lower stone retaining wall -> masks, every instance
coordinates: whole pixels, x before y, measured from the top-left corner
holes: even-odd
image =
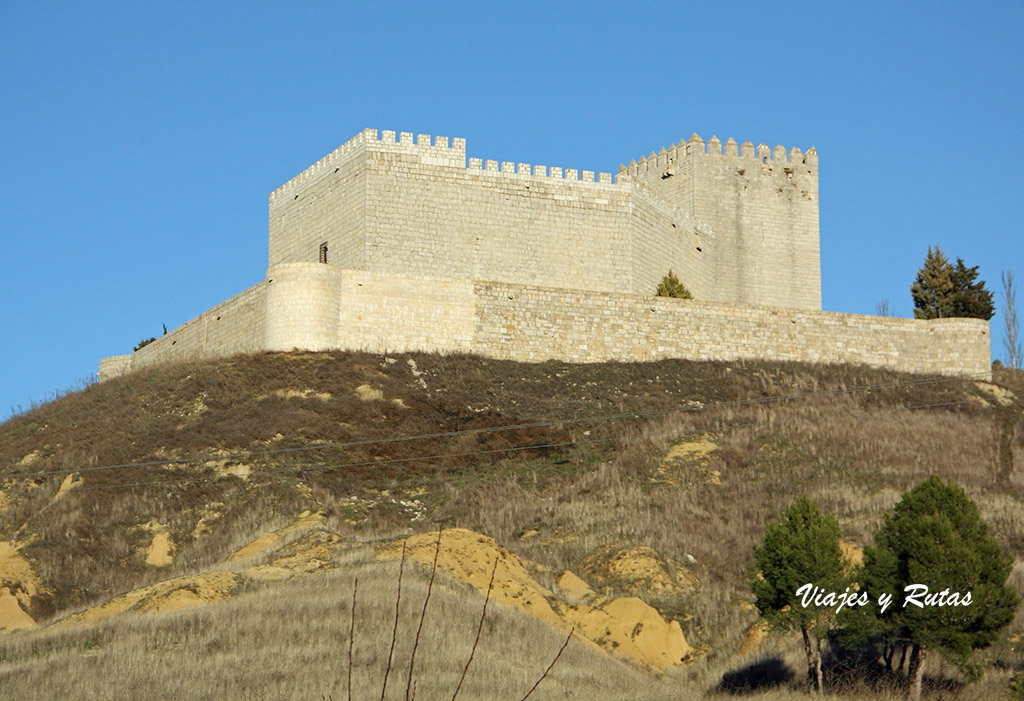
[[[340,269],[316,263],[290,263],[271,267],[265,280],[157,340],[134,354],[100,360],[100,380],[159,363],[202,359],[263,350],[322,350],[334,348],[400,352],[413,350],[470,353],[529,362],[556,359],[574,362],[641,361],[672,357],[699,360],[730,360],[745,359],[862,364],[915,373],[991,377],[989,322],[973,319],[912,320],[661,298],[622,293],[593,292],[515,284],[403,276]]]
[[[909,372],[951,375],[989,375],[991,370],[989,323],[979,319],[946,319],[927,321],[739,305],[735,304],[477,282],[475,286],[476,326],[473,351],[486,356],[525,361],[556,359],[578,362],[613,360],[643,361],[669,357],[699,360],[763,359],[768,360],[861,364]]]
[[[264,348],[266,309],[266,281],[262,281],[160,337],[132,354],[101,358],[99,370],[99,382],[152,365],[228,356],[240,353],[254,353]]]

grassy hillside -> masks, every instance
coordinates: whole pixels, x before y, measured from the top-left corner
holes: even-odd
[[[680,626],[697,655],[666,675],[653,675],[574,641],[532,698],[678,698],[763,681],[767,698],[802,697],[800,648],[779,635],[757,643],[747,573],[766,524],[800,493],[837,515],[851,550],[865,543],[903,491],[934,473],[962,484],[977,502],[992,531],[1018,562],[1011,581],[1024,593],[1024,376],[997,370],[993,383],[913,376],[861,368],[752,363],[522,364],[459,356],[298,353],[266,354],[144,372],[87,388],[6,422],[0,430],[0,541],[15,545],[40,580],[33,593],[4,580],[34,621],[45,624],[134,589],[197,573],[225,570],[231,553],[306,512],[323,514],[322,542],[292,547],[330,547],[316,574],[280,582],[240,573],[230,602],[173,613],[108,618],[88,626],[43,628],[0,637],[0,683],[24,699],[57,664],[67,667],[67,696],[118,697],[343,698],[353,580],[360,577],[354,698],[379,697],[394,612],[395,563],[376,559],[375,543],[443,526],[485,533],[531,566],[540,585],[557,592],[560,573],[570,569],[607,597],[638,595]],[[561,633],[512,609],[490,608],[474,672],[459,698],[521,698],[561,646]],[[431,613],[425,619],[420,698],[450,697],[471,647],[484,596],[463,584],[439,576]],[[600,564],[601,554],[638,546],[652,548],[671,580],[669,587],[619,575]],[[1021,643],[1006,639],[985,653],[991,667],[985,679],[959,693],[999,696],[1010,674],[1024,664]],[[402,621],[417,619],[430,571],[409,564]],[[851,673],[840,690],[850,698],[874,698],[888,687]],[[407,666],[412,633],[404,628],[394,654]],[[946,695],[961,689],[955,669],[942,668]],[[387,697],[404,697],[405,679],[398,669]],[[284,539],[267,552],[283,561],[290,541]],[[1010,636],[1024,632],[1024,614],[1018,613]]]

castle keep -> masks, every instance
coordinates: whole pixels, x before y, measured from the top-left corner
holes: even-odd
[[[268,350],[364,349],[368,350],[466,352],[525,361],[556,359],[574,361],[754,358],[864,364],[909,371],[948,374],[984,374],[990,371],[989,323],[974,319],[908,320],[822,312],[818,228],[818,159],[815,151],[692,138],[621,167],[615,179],[608,173],[466,157],[465,140],[367,129],[270,194],[269,263],[266,279],[133,353],[100,361],[100,380],[153,364]],[[695,300],[656,298],[653,291],[670,268],[691,291]]]

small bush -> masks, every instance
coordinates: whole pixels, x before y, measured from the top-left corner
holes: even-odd
[[[136,352],[147,345],[155,341],[155,337],[151,337],[147,339],[143,339],[133,348],[133,352]]]
[[[693,299],[693,295],[689,291],[679,280],[670,269],[667,275],[663,278],[662,282],[657,286],[656,296],[684,299]]]

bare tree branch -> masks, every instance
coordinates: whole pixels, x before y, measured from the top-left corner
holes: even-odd
[[[399,608],[401,596],[402,579],[404,570],[404,565],[406,554],[406,544],[403,540],[402,552],[398,582],[398,589],[396,598],[395,617],[392,640],[387,665],[384,676],[381,697],[381,701],[384,701],[388,678],[391,670],[393,655],[397,637],[397,632],[399,617]]]
[[[1008,367],[1015,369],[1021,369],[1022,359],[1022,346],[1020,338],[1020,320],[1016,313],[1015,306],[1016,291],[1013,271],[1003,271],[1001,276],[1004,307],[1003,313],[1004,325],[1004,336],[1003,343],[1007,353]]]
[[[476,635],[469,659],[468,659],[451,701],[455,701],[463,683],[469,668],[473,660],[479,642],[489,600],[493,586],[496,570],[500,557],[496,557],[484,602],[483,608]]]
[[[414,677],[414,665],[421,633],[436,573],[440,545],[443,526],[439,526],[435,551],[430,579],[419,622],[412,651],[406,689],[406,701],[410,701],[411,692],[414,687],[413,679]]]
[[[356,607],[356,598],[358,586],[358,577],[354,582],[352,601],[352,605],[350,627],[350,638],[348,652],[348,701],[352,701],[352,664],[353,656],[354,630]]]
[[[574,633],[574,628],[572,628],[562,646],[549,666],[522,700],[522,701],[526,701],[529,697],[546,677],[551,670],[556,664],[562,653],[569,643]]]

